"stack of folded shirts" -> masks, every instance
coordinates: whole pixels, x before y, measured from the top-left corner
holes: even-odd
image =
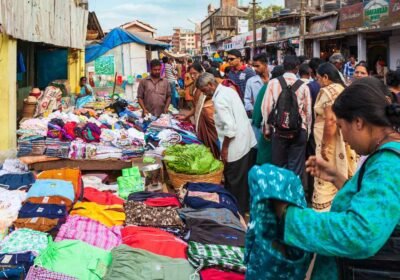
[[[65,221],[69,211],[72,207],[75,195],[73,184],[69,181],[50,179],[43,180],[37,180],[28,191],[27,198],[19,212],[18,218],[14,223],[15,228],[27,228],[39,231],[56,233],[59,228]]]
[[[186,235],[186,230],[184,225],[178,214],[177,210],[182,206],[176,195],[165,193],[150,192],[148,191],[143,191],[141,192],[136,192],[129,195],[128,201],[125,205],[125,210],[127,215],[126,224],[131,225],[155,227],[163,230],[182,238]]]
[[[69,151],[70,147],[70,142],[60,141],[62,140],[57,139],[47,138],[45,142],[46,144],[46,150],[45,155],[51,157],[68,158]]]
[[[128,226],[122,229],[122,237],[123,243],[134,248],[142,249],[156,254],[165,256],[173,258],[180,258],[187,259],[187,243],[176,237],[174,235],[159,229],[151,227]]]
[[[123,148],[122,154],[123,154],[122,158],[125,160],[126,160],[143,156],[145,149],[141,146],[131,146],[130,148],[124,149]]]
[[[194,267],[199,268],[204,268],[217,267],[225,270],[238,272],[241,273],[246,273],[246,267],[244,263],[244,248],[231,246],[208,244],[203,244],[196,242],[189,241],[188,246],[188,255],[189,261]]]
[[[125,204],[126,220],[126,224],[129,225],[147,226],[154,227],[185,227],[177,212],[177,207],[172,206],[162,207],[154,207],[148,206],[142,202],[129,201]]]
[[[84,190],[83,200],[86,202],[94,202],[101,205],[111,205],[118,204],[123,205],[125,201],[121,198],[117,196],[110,191],[99,191],[98,189],[91,187],[85,187]]]
[[[18,152],[17,156],[19,157],[28,156],[43,155],[45,153],[46,147],[45,141],[45,137],[39,136],[30,136],[32,137],[22,138],[18,140]]]
[[[245,279],[246,267],[244,263],[244,251],[246,230],[246,226],[243,220],[239,214],[235,197],[224,188],[218,185],[203,183],[188,183],[181,192],[185,208],[178,209],[179,216],[185,221],[188,233],[183,239],[188,241],[188,258],[190,263],[198,269],[201,269],[200,274],[203,280],[226,279]]]
[[[0,279],[25,279],[26,273],[33,264],[34,256],[31,252],[23,252],[25,253],[5,254],[0,254]]]
[[[80,279],[86,279],[90,280],[99,279],[103,279],[108,267],[111,263],[112,257],[110,252],[90,245],[79,240],[64,240],[59,242],[53,242],[35,259],[34,263],[35,265],[52,271],[58,273],[74,277]]]
[[[66,207],[65,205],[49,204],[36,204],[27,202],[22,207],[19,212],[18,219],[14,223],[15,228],[28,228],[44,232],[48,232],[56,228],[60,225],[65,222],[67,214]]]
[[[98,145],[96,146],[97,148],[95,158],[100,160],[103,159],[121,159],[123,155],[123,153],[122,149],[110,146],[102,145]]]
[[[41,232],[25,228],[21,229],[17,229],[0,241],[0,254],[13,254],[27,252],[32,252],[33,255],[37,256],[43,252],[47,247],[51,238],[48,234]]]
[[[99,222],[96,221],[89,218],[77,215],[72,215],[67,218],[66,223],[62,225],[59,231],[55,240],[57,242],[64,240],[80,240],[85,242],[93,246],[106,250],[110,250],[115,247],[118,246],[122,243],[121,232],[121,226],[108,227]]]
[[[185,279],[199,280],[198,274],[188,261],[182,258],[172,258],[155,254],[145,250],[130,247],[124,244],[115,248],[111,251],[112,257],[112,263],[103,279],[107,280],[122,279],[133,279],[138,280],[159,279],[168,280]]]
[[[99,222],[109,227],[116,226],[124,224],[125,220],[125,216],[124,209],[123,205],[119,204],[109,205],[100,205],[94,202],[77,202],[74,207],[70,214],[73,215],[77,215],[81,216],[86,217]]]

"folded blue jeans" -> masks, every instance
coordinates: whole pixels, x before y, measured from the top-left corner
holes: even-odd
[[[30,172],[26,173],[20,174],[5,174],[1,176],[0,177],[0,183],[1,185],[5,185],[8,190],[16,190],[22,187],[30,185],[34,183],[35,179],[34,175]]]
[[[65,218],[67,214],[66,207],[65,205],[47,204],[35,204],[28,202],[24,204],[20,210],[18,218],[27,218],[42,217],[52,219],[60,219]]]

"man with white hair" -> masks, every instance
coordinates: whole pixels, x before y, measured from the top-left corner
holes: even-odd
[[[337,69],[341,78],[344,84],[347,84],[342,72],[343,66],[345,62],[345,60],[344,56],[340,53],[335,53],[329,58],[329,62],[334,65]]]
[[[242,102],[238,94],[232,89],[217,83],[213,75],[209,73],[204,73],[198,77],[196,87],[205,94],[212,97],[215,110],[214,117],[215,125],[220,143],[221,154],[221,158],[225,166],[224,172],[225,180],[225,188],[231,192],[236,197],[238,201],[239,210],[242,215],[249,211],[248,173],[251,167],[255,164],[256,156],[256,151],[255,147],[257,143],[254,133]]]

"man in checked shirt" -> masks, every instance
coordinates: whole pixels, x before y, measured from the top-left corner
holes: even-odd
[[[269,116],[275,105],[282,90],[281,84],[276,77],[269,82],[262,104],[262,113],[264,121],[264,137],[272,141],[272,164],[291,170],[299,176],[303,175],[305,167],[305,154],[307,141],[311,131],[312,118],[311,99],[309,88],[304,82],[297,90],[296,93],[300,115],[302,122],[302,128],[295,138],[289,139],[282,138],[275,133],[273,128],[267,122]],[[284,78],[288,86],[292,86],[299,78],[295,75],[298,73],[299,65],[299,59],[295,56],[289,55],[284,58],[283,66],[285,71]]]

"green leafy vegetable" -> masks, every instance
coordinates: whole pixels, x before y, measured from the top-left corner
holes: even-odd
[[[211,173],[219,170],[223,168],[222,162],[214,158],[213,155],[207,147],[203,145],[192,144],[190,145],[176,145],[168,147],[165,153],[164,160],[169,169],[177,173],[180,173],[192,175],[201,175]]]

